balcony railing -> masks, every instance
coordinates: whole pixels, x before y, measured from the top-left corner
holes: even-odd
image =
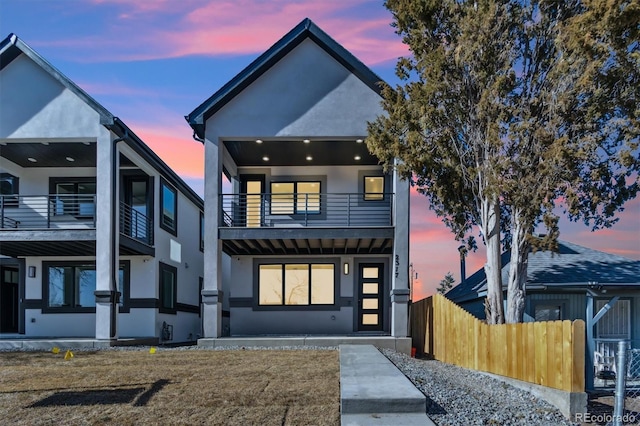
[[[5,230],[58,229],[96,229],[96,194],[78,194],[58,195],[51,195],[30,196],[10,195],[0,196],[0,228]],[[153,221],[143,214],[133,209],[129,205],[120,202],[120,232],[130,237],[141,241],[149,245],[153,245]]]
[[[96,216],[96,194],[71,194],[69,195],[49,195],[31,196],[9,195],[0,196],[0,226],[4,229],[90,229],[95,228]]]
[[[120,232],[125,235],[140,241],[152,247],[154,241],[153,226],[153,220],[124,203],[120,202]]]
[[[221,226],[250,228],[257,227],[385,227],[392,226],[393,193],[377,194],[366,199],[364,193],[298,194],[262,194],[222,194],[220,198],[222,214]]]

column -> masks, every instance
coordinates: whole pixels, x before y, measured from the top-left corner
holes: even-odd
[[[404,337],[408,336],[408,314],[409,292],[409,216],[410,188],[409,181],[401,179],[394,170],[393,177],[394,207],[394,247],[392,263],[392,286],[390,294],[391,302],[391,334],[395,337]]]
[[[102,128],[96,144],[96,265],[96,288],[95,295],[96,299],[95,334],[96,339],[105,340],[117,340],[117,327],[118,303],[119,298],[117,282],[119,265],[119,255],[118,250],[119,240],[118,217],[119,213],[118,202],[118,186],[117,182],[119,167],[119,157],[117,149],[117,143],[112,139],[112,135],[106,128]]]

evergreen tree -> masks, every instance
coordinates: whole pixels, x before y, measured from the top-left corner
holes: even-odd
[[[448,272],[442,280],[440,281],[439,286],[437,290],[438,293],[443,295],[447,293],[453,286],[455,282],[455,280],[451,272]]]

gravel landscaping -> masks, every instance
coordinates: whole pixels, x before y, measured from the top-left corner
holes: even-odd
[[[433,360],[415,359],[388,349],[380,349],[427,397],[427,414],[438,425],[564,425],[577,425],[566,420],[558,410],[547,402],[537,398],[527,392],[520,390],[483,374]]]

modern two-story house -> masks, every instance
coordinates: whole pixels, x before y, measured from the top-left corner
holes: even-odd
[[[224,86],[186,116],[196,138],[205,145],[205,265],[203,299],[204,338],[213,339],[225,336],[305,335],[310,336],[379,336],[406,337],[409,293],[408,253],[409,243],[409,182],[384,171],[378,160],[366,148],[367,123],[382,113],[379,77],[307,18],[282,38]]]
[[[203,275],[203,200],[118,118],[114,116],[15,35],[11,35],[0,43],[0,339],[39,337],[83,337],[114,343],[120,338],[141,338],[153,342],[195,340],[201,332],[199,293]]]

